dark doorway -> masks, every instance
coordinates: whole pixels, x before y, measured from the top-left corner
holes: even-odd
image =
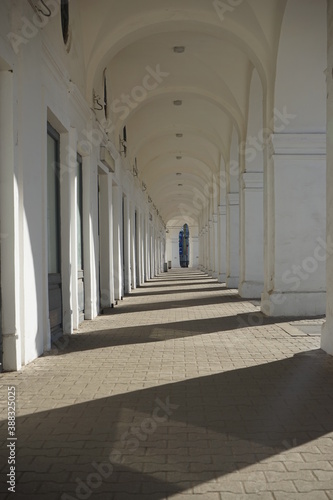
[[[48,123],[47,128],[47,222],[48,244],[48,281],[49,303],[49,317],[51,333],[51,340],[57,338],[62,331],[62,291],[61,268],[61,247],[60,216],[60,164],[59,160],[60,152],[60,136],[56,130]]]

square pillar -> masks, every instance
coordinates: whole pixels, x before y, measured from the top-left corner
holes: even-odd
[[[1,232],[0,238],[1,248],[1,279],[2,301],[2,318],[3,366],[4,370],[13,371],[21,369],[22,363],[22,342],[20,324],[22,311],[20,305],[20,273],[19,222],[19,193],[16,179],[18,174],[15,172],[14,151],[13,95],[13,73],[9,71],[0,71],[0,78],[0,198]]]
[[[114,295],[114,274],[113,251],[113,217],[112,194],[112,173],[102,175],[102,182],[100,182],[100,271],[101,308],[109,307],[114,304],[115,300]]]
[[[326,254],[326,278],[327,288],[326,311],[326,321],[322,328],[321,347],[328,354],[333,355],[333,80],[330,75],[333,67],[333,2],[330,0],[328,3],[328,36],[327,91],[328,96],[327,101],[327,152],[326,175],[326,185],[327,201],[326,205],[327,217],[327,223],[326,227],[327,231]]]
[[[138,249],[137,240],[136,242],[137,237],[137,233],[138,229],[136,223],[135,211],[135,207],[133,203],[131,203],[130,214],[130,247],[131,269],[131,283],[132,289],[136,289],[137,285],[137,276],[138,272],[136,268],[137,267],[138,257],[137,253]]]
[[[325,260],[326,206],[326,134],[275,134],[272,138],[268,175],[266,176],[265,219],[265,280],[261,307],[263,312],[270,316],[311,316],[324,314],[326,306]]]
[[[124,206],[124,211],[123,215],[124,219],[123,229],[124,233],[123,237],[124,247],[123,251],[124,259],[123,267],[124,271],[124,291],[127,295],[131,290],[131,239],[130,234],[132,229],[131,226],[131,220],[130,213],[129,200],[127,196],[124,196],[123,202]]]
[[[227,257],[226,284],[228,288],[238,288],[239,282],[239,193],[234,192],[232,193],[227,193],[227,203],[226,208],[227,222]]]
[[[260,298],[263,291],[264,283],[264,243],[263,238],[264,228],[263,211],[264,207],[263,198],[263,172],[246,172],[241,175],[241,208],[240,206],[241,218],[240,222],[241,226],[240,261],[240,276],[239,293],[241,297],[248,298]]]
[[[213,225],[213,221],[211,218],[208,222],[208,274],[213,277],[214,263],[214,236]]]
[[[226,205],[220,205],[218,208],[219,211],[218,216],[218,276],[218,280],[221,284],[226,282],[227,255],[227,242],[226,237],[227,233],[226,214]]]
[[[118,185],[113,185],[112,192],[112,201],[113,223],[113,259],[114,267],[113,271],[114,279],[114,286],[115,300],[121,300],[123,293],[122,258],[122,250],[121,246],[122,232],[122,194]]]
[[[218,216],[217,214],[213,214],[213,236],[214,246],[213,267],[213,272],[212,277],[214,278],[218,278],[219,260],[219,251],[218,230]]]

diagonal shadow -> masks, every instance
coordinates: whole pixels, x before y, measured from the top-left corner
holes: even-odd
[[[319,350],[308,352],[283,360],[116,395],[31,414],[17,418],[17,492],[24,498],[51,498],[55,491],[62,500],[77,498],[77,485],[87,484],[88,477],[92,498],[162,500],[175,493],[185,491],[262,461],[277,456],[276,461],[282,461],[277,455],[312,441],[333,431],[333,359]],[[96,473],[104,462],[104,478],[96,482]],[[1,481],[2,498],[7,498],[5,480]],[[112,460],[114,469],[108,476],[105,471]],[[6,455],[5,441],[0,454]],[[2,428],[6,428],[6,422],[2,422]],[[95,481],[90,475],[95,472]]]
[[[160,288],[164,288],[171,287],[175,288],[186,285],[190,286],[193,285],[200,285],[216,283],[217,286],[221,284],[211,278],[207,278],[202,280],[195,279],[197,280],[188,279],[184,278],[180,278],[178,279],[165,281],[163,280],[154,280],[156,281],[151,280],[142,286],[138,288],[142,289],[143,288],[148,289],[157,287]],[[223,284],[220,285],[223,286]]]
[[[115,328],[110,323],[110,329],[97,330],[92,332],[77,333],[71,336],[65,336],[66,340],[60,345],[67,344],[66,348],[59,351],[57,355],[61,356],[76,352],[90,351],[95,349],[157,342],[197,336],[202,336],[217,332],[223,338],[224,333],[238,330],[241,332],[243,328],[281,323],[285,323],[286,317],[267,317],[258,311],[252,314],[242,314],[213,318],[189,320],[176,322],[147,324],[143,325]],[[252,335],[250,330],[247,335]],[[295,320],[304,318],[292,318]],[[252,323],[255,319],[256,323]]]
[[[189,293],[194,294],[192,293],[216,292],[229,290],[222,284],[219,284],[214,287],[202,287],[200,284],[200,288],[195,288],[195,286],[192,288],[193,285],[189,285],[189,287],[180,289],[170,290],[165,290],[155,291],[149,292],[146,287],[141,293],[142,287],[136,289],[129,294],[124,297],[139,297],[150,296],[167,295],[171,295],[175,293],[180,294],[185,293],[183,294]]]
[[[116,315],[142,311],[164,310],[178,308],[186,308],[203,306],[207,306],[240,302],[247,302],[252,299],[243,299],[235,294],[233,295],[217,295],[197,298],[193,297],[189,299],[182,298],[178,298],[174,300],[166,300],[162,302],[138,303],[126,304],[126,307],[122,308],[103,308],[103,315]],[[175,291],[169,295],[172,296],[176,293]]]

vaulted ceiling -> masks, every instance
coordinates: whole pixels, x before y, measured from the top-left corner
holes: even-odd
[[[133,164],[136,158],[140,178],[146,183],[148,191],[165,222],[179,218],[179,206],[187,207],[190,215],[194,192],[203,190],[220,168],[221,159],[228,160],[232,131],[236,130],[240,139],[244,139],[246,131],[249,93],[252,72],[256,67],[265,94],[273,89],[278,38],[286,0],[93,0],[82,0],[81,21],[84,28],[84,52],[88,77],[86,93],[90,101],[94,89],[101,88],[104,73],[106,76],[110,118],[113,124],[110,130],[116,145],[125,125],[127,133],[128,159]],[[175,101],[181,101],[181,105],[175,105]],[[197,217],[193,214],[193,223]]]

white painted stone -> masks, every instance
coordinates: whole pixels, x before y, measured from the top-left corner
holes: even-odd
[[[219,253],[219,263],[218,280],[221,284],[226,282],[226,273],[227,265],[226,261],[227,257],[227,243],[226,238],[227,240],[226,209],[226,205],[220,205],[219,208],[218,220],[219,240],[219,245],[218,249]]]
[[[325,257],[322,257],[325,237],[325,168],[326,164],[325,149],[325,135],[320,136],[321,154],[318,153],[318,134],[304,136],[284,134],[273,136],[272,166],[274,177],[274,218],[267,221],[275,238],[271,240],[270,253],[270,281],[266,279],[264,292],[262,298],[263,304],[262,308],[268,315],[309,315],[325,313]],[[273,297],[286,295],[285,299],[281,298],[283,308]],[[302,142],[304,147],[298,147]],[[289,154],[290,149],[294,154]],[[312,149],[312,137],[314,142]]]
[[[238,288],[239,284],[239,193],[227,193],[227,239],[228,243],[227,252],[227,267],[226,286],[229,288]]]
[[[243,239],[241,249],[243,248],[243,252],[241,256],[239,293],[241,297],[248,298],[260,298],[263,290],[264,272],[264,258],[263,254],[264,250],[263,229],[264,224],[263,219],[263,172],[248,172],[242,174],[242,198],[244,207],[242,207],[243,233]]]
[[[333,68],[333,2],[330,0],[328,2],[328,47],[327,70],[327,91],[328,95],[327,102],[327,163],[326,172],[327,194],[327,238],[326,261],[327,296],[326,303],[326,321],[322,328],[321,343],[321,348],[329,354],[333,356],[333,249],[332,245],[333,239],[333,151]]]

